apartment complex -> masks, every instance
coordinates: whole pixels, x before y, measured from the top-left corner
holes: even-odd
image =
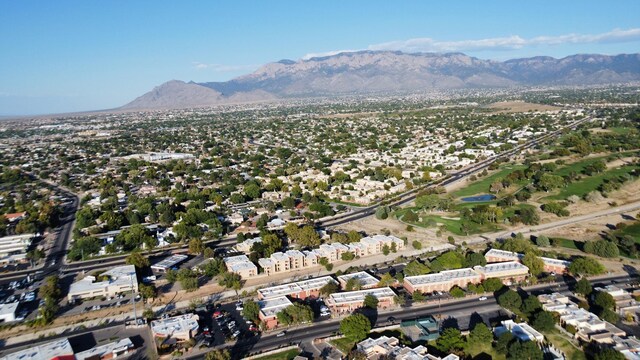
[[[600,292],[605,292],[612,296],[615,302],[615,311],[620,315],[626,317],[629,313],[635,318],[637,318],[640,311],[640,305],[631,294],[626,290],[614,285],[608,285],[604,287],[598,287],[594,288],[595,291]]]
[[[513,261],[521,261],[525,254],[496,249],[491,249],[485,254],[485,258],[489,264],[490,263]],[[558,273],[562,273],[566,272],[571,262],[569,261],[544,257],[540,257],[544,264],[544,271],[549,273],[553,272]]]
[[[357,257],[369,256],[379,254],[384,252],[385,247],[390,250],[395,249],[398,251],[404,249],[404,241],[394,236],[378,235],[363,238],[358,242],[345,245],[341,243],[322,244],[317,249],[301,251],[295,250],[289,250],[285,252],[277,252],[273,254],[268,258],[262,258],[258,260],[258,265],[262,268],[265,275],[294,271],[306,268],[317,266],[320,258],[326,258],[329,263],[333,263],[342,260],[342,255],[346,253],[352,253]]]
[[[96,276],[87,276],[71,285],[67,296],[69,301],[77,299],[83,299],[97,297],[112,297],[119,293],[138,292],[138,284],[134,265],[126,265],[114,268],[101,274],[100,277],[107,279],[102,281],[96,281]]]
[[[246,279],[247,278],[257,275],[258,271],[257,266],[250,261],[246,255],[238,255],[235,256],[224,258],[224,262],[226,267],[229,272],[235,273]]]
[[[189,340],[197,334],[199,327],[198,321],[199,319],[198,315],[194,314],[186,314],[163,319],[155,320],[151,322],[151,330],[154,337],[166,339],[167,338],[174,338],[180,342]]]
[[[448,291],[454,286],[465,287],[470,283],[477,284],[488,278],[497,278],[501,279],[503,283],[508,284],[524,280],[528,273],[529,269],[525,266],[515,261],[501,263],[489,264],[485,266],[477,266],[473,268],[466,268],[443,271],[438,273],[414,276],[409,276],[404,278],[404,287],[411,294],[415,291],[419,291],[423,293],[431,293],[437,291]]]
[[[303,300],[309,298],[318,298],[320,289],[328,283],[337,283],[332,277],[327,276],[317,278],[286,284],[270,287],[260,289],[257,291],[259,300],[264,300],[279,297],[286,296]]]
[[[372,295],[378,299],[378,308],[386,309],[394,304],[394,298],[396,294],[391,288],[387,287],[378,288],[363,290],[338,293],[331,294],[325,301],[325,302],[332,312],[339,314],[349,313],[356,309],[363,307],[365,297],[368,295]]]

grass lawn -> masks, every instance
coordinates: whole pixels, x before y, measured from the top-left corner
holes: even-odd
[[[624,229],[620,229],[615,231],[615,235],[620,236],[626,236],[624,235],[630,236],[635,239],[636,243],[640,243],[640,222],[636,222],[632,224],[625,227]]]
[[[472,358],[474,358],[480,354],[484,353],[488,355],[491,359],[496,360],[505,360],[506,356],[497,352],[491,345],[490,343],[486,344],[480,344],[468,345],[466,349],[465,348],[465,353],[469,355]],[[487,357],[482,357],[485,358]]]
[[[405,222],[417,226],[426,228],[433,227],[434,222],[445,227],[447,231],[457,235],[466,235],[462,228],[463,220],[446,218],[436,215],[427,215],[425,216],[421,216],[419,221],[415,222],[410,222],[403,220]],[[495,224],[486,224],[482,225],[470,221],[466,221],[467,230],[469,235],[480,233],[497,231],[502,228]],[[395,212],[395,216],[401,220],[405,212],[409,210],[409,207]],[[410,208],[415,212],[417,213],[417,208]],[[455,214],[451,217],[457,216]]]
[[[471,183],[465,187],[451,193],[455,197],[464,197],[481,194],[485,194],[489,192],[489,187],[491,183],[504,177],[515,170],[520,169],[524,169],[527,167],[523,165],[512,165],[502,168],[497,172],[472,183]]]
[[[586,359],[584,352],[580,349],[576,348],[565,335],[561,333],[558,329],[552,329],[554,330],[543,332],[543,333],[550,342],[557,348],[561,350],[565,354],[567,359],[573,360]]]
[[[558,246],[570,249],[573,249],[580,250],[576,245],[575,241],[571,239],[561,238],[554,238],[550,239],[553,243],[558,244]]]
[[[276,353],[262,357],[257,358],[254,360],[290,360],[295,358],[301,352],[297,349],[292,349],[282,352]]]
[[[558,194],[549,196],[544,199],[562,200],[572,195],[576,195],[582,197],[590,192],[595,190],[606,180],[614,178],[631,172],[640,167],[637,166],[622,166],[622,167],[611,169],[599,174],[591,176],[587,176],[577,181],[571,183],[566,187],[561,189]]]
[[[355,343],[354,341],[350,339],[345,337],[345,338],[330,340],[329,343],[339,350],[345,354],[348,354],[351,350],[354,347]]]

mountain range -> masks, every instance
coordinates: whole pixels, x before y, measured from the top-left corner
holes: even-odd
[[[613,56],[590,54],[574,55],[559,59],[541,56],[503,61],[483,60],[460,53],[407,53],[391,51],[359,51],[294,61],[284,60],[264,65],[252,73],[224,82],[212,82],[198,83],[173,80],[159,86],[122,107],[124,110],[181,108],[265,101],[277,99],[393,92],[409,92],[440,89],[489,88],[501,88],[518,86],[565,85],[585,85],[623,83],[640,80],[640,54],[625,54]]]

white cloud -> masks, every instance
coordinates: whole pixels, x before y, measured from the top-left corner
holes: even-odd
[[[515,50],[530,46],[547,46],[567,44],[614,43],[636,41],[640,40],[640,27],[630,29],[616,29],[602,34],[568,34],[556,36],[540,36],[528,39],[523,38],[517,35],[502,37],[472,40],[446,41],[438,41],[431,38],[416,38],[369,45],[365,50],[384,50],[410,52],[446,52],[492,50],[496,51],[505,50]],[[303,59],[315,57],[334,55],[343,52],[353,52],[359,50],[344,50],[342,51],[333,51],[322,53],[313,53],[305,55]]]
[[[206,63],[197,62],[193,62],[194,67],[199,70],[203,70],[207,69],[216,72],[235,72],[239,71],[252,70],[256,69],[259,65],[229,65],[213,63],[210,64]]]

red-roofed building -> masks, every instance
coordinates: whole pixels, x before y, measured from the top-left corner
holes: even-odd
[[[2,215],[10,222],[16,222],[21,220],[25,218],[26,216],[26,212],[17,212],[19,213],[14,213]]]

